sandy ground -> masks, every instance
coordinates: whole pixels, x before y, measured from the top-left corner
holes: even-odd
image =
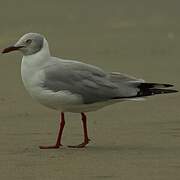
[[[21,55],[17,53],[0,56],[0,80],[1,84],[0,91],[0,179],[7,180],[43,180],[76,179],[94,180],[98,179],[123,180],[178,180],[180,175],[180,98],[179,93],[171,95],[154,97],[142,102],[126,102],[108,107],[97,112],[89,113],[89,132],[92,141],[86,149],[69,149],[65,145],[81,143],[82,133],[80,118],[79,114],[66,114],[66,126],[63,138],[64,148],[56,150],[39,150],[38,145],[54,144],[57,131],[58,113],[42,106],[32,100],[23,87],[20,76]],[[180,61],[180,23],[179,1],[168,1],[161,0],[146,1],[110,1],[106,0],[70,1],[25,1],[21,0],[15,1],[8,0],[1,2],[0,11],[1,26],[0,31],[0,49],[14,42],[23,34],[29,32],[39,32],[45,34],[50,44],[52,54],[63,57],[76,59],[102,67],[107,71],[120,71],[155,82],[164,82],[176,84],[176,88],[180,90]]]

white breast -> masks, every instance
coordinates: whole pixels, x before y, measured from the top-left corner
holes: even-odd
[[[44,70],[43,68],[45,63],[45,59],[41,60],[42,56],[39,56],[39,54],[36,55],[26,56],[23,57],[21,67],[21,74],[23,83],[26,89],[32,97],[38,101],[40,103],[50,108],[55,109],[62,111],[69,111],[70,106],[75,106],[82,103],[83,102],[81,97],[77,95],[70,93],[68,90],[64,91],[53,92],[53,91],[45,89],[42,85],[45,80],[45,75]]]
[[[73,94],[67,90],[63,91],[54,92],[50,90],[44,89],[41,85],[45,79],[44,70],[43,72],[43,67],[36,65],[36,63],[30,63],[31,59],[26,58],[28,57],[23,57],[22,63],[21,66],[21,70],[22,80],[24,85],[26,89],[32,97],[38,101],[38,102],[47,107],[58,110],[64,112],[76,112],[76,113],[92,111],[97,110],[103,107],[114,103],[119,101],[110,101],[91,104],[83,104],[83,101],[81,96],[76,94]]]

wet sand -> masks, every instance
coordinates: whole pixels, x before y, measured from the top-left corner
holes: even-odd
[[[169,95],[150,97],[147,101],[139,102],[126,102],[113,105],[96,112],[90,113],[88,123],[91,142],[86,149],[70,149],[65,146],[82,142],[82,133],[80,115],[68,113],[66,117],[66,125],[63,140],[64,147],[57,150],[39,150],[38,145],[54,144],[58,126],[58,112],[46,108],[33,101],[24,88],[21,81],[20,73],[21,53],[14,53],[0,56],[0,80],[1,84],[0,93],[0,179],[7,180],[11,179],[16,180],[40,180],[79,179],[89,180],[93,179],[128,180],[167,180],[171,179],[178,180],[180,175],[180,114],[179,110],[180,102],[179,93]],[[117,71],[127,73],[154,82],[163,82],[176,84],[176,88],[180,90],[180,61],[179,45],[180,39],[180,14],[178,1],[164,2],[163,0],[146,2],[142,1],[131,2],[111,1],[60,1],[35,1],[25,2],[21,0],[17,1],[7,1],[2,3],[0,7],[0,18],[1,22],[0,35],[0,49],[12,43],[21,35],[28,32],[39,32],[45,34],[50,44],[52,55],[72,59],[76,59],[102,67],[107,71]]]

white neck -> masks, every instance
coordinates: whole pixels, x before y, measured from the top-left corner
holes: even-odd
[[[36,88],[37,84],[39,84],[41,80],[44,76],[44,74],[40,71],[42,66],[48,61],[49,61],[50,57],[49,46],[48,48],[48,43],[45,38],[44,40],[42,49],[38,52],[32,55],[24,56],[23,55],[21,66],[21,74],[24,85],[31,95],[33,95],[33,93]]]
[[[47,41],[44,37],[43,46],[42,48],[39,52],[43,51],[44,54],[46,54],[46,56],[50,56],[49,46]]]

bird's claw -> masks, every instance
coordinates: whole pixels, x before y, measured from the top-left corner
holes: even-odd
[[[82,143],[78,145],[70,145],[67,147],[72,148],[82,148],[87,147],[85,146],[89,143],[90,139],[88,139]]]

